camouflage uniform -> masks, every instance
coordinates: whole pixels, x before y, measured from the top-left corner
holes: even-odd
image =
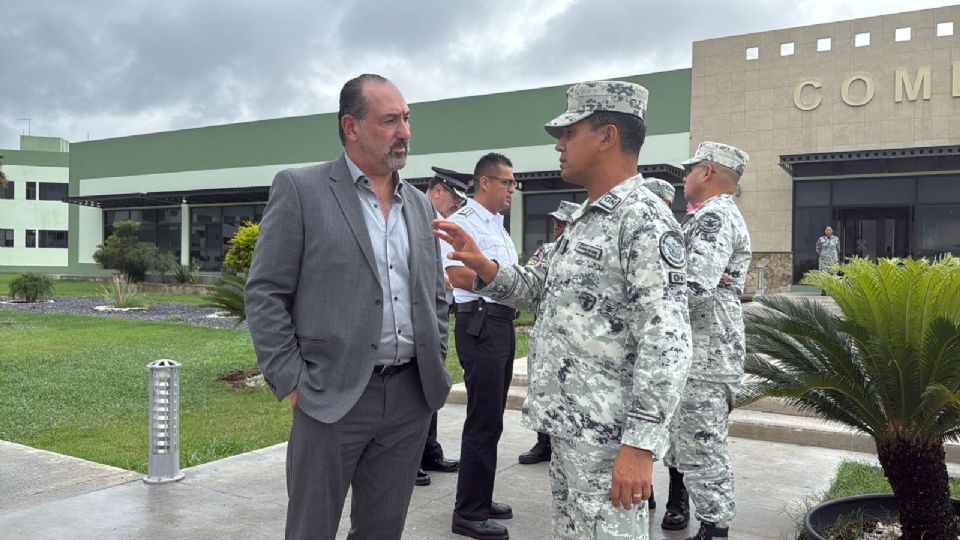
[[[816,251],[818,255],[818,260],[819,270],[824,271],[831,271],[829,267],[839,263],[839,253],[840,249],[838,237],[834,236],[828,237],[824,235],[817,240],[816,247]]]
[[[642,189],[640,175],[619,184],[597,200],[583,205],[574,213],[558,243],[535,266],[502,265],[493,281],[478,289],[480,293],[523,310],[535,311],[538,318],[531,337],[528,396],[523,409],[523,425],[550,435],[555,447],[551,473],[554,496],[554,538],[648,538],[646,503],[634,511],[616,511],[609,500],[613,459],[622,444],[648,449],[659,459],[667,448],[667,427],[676,407],[689,365],[691,340],[686,298],[685,256],[680,228],[668,209],[646,189]]]
[[[655,195],[665,202],[668,206],[671,205],[675,197],[675,193],[676,189],[673,185],[666,181],[658,178],[649,177],[644,179],[643,186],[650,190]]]
[[[750,238],[743,217],[730,194],[721,194],[708,199],[686,218],[683,227],[687,251],[687,282],[691,324],[693,332],[693,359],[681,403],[670,427],[671,448],[664,461],[684,474],[684,482],[696,507],[697,519],[725,527],[734,516],[733,479],[727,447],[728,417],[740,388],[745,358],[745,340],[740,297],[743,291],[751,256]],[[732,147],[725,147],[744,154],[739,168],[717,156],[702,158],[703,152],[698,148],[697,157],[726,165],[742,175],[747,155]]]

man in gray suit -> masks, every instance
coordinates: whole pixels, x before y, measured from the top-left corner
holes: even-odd
[[[245,292],[247,317],[261,370],[277,399],[287,398],[295,413],[287,451],[287,538],[334,539],[349,486],[353,488],[349,539],[400,539],[431,415],[444,404],[451,382],[445,370],[448,310],[445,298],[439,246],[431,233],[432,205],[421,192],[401,180],[397,171],[405,165],[409,144],[409,110],[399,89],[380,75],[362,75],[346,83],[340,94],[339,129],[345,151],[338,159],[316,166],[280,171],[273,182]]]

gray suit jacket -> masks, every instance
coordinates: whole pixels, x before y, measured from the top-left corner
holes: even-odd
[[[380,335],[384,304],[372,246],[362,214],[361,204],[343,155],[335,161],[311,167],[284,170],[276,175],[260,227],[260,231],[245,291],[246,313],[260,367],[269,386],[279,400],[297,388],[297,405],[308,415],[324,423],[334,423],[345,415],[359,399],[371,376]],[[438,410],[444,403],[452,383],[444,368],[447,339],[448,314],[444,291],[439,242],[431,235],[432,203],[418,190],[408,183],[399,191],[403,199],[403,215],[409,236],[412,315],[418,368],[424,396],[431,409]]]

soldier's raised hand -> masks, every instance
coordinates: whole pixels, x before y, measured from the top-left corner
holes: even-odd
[[[437,219],[432,221],[433,231],[434,236],[448,243],[454,250],[446,255],[449,259],[461,261],[468,268],[474,271],[481,280],[488,283],[495,277],[498,269],[497,263],[486,258],[475,241],[465,230],[455,223],[449,221]]]

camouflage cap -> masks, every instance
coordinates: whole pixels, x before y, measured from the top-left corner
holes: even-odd
[[[568,201],[561,201],[557,210],[548,214],[551,217],[557,220],[565,223],[569,223],[574,213],[581,205]]]
[[[693,165],[702,161],[710,161],[727,167],[735,171],[738,175],[742,175],[746,165],[749,160],[749,155],[741,149],[728,145],[709,141],[705,141],[700,143],[693,158],[687,160],[682,163],[683,166]]]
[[[458,173],[454,171],[437,167],[430,167],[436,174],[436,178],[440,179],[446,186],[450,188],[459,199],[466,201],[468,197],[466,193],[474,183],[472,174]]]
[[[567,111],[545,124],[545,130],[553,137],[559,139],[563,132],[562,128],[576,123],[597,111],[606,111],[617,112],[632,115],[644,120],[649,94],[647,89],[640,85],[621,81],[593,81],[573,85],[567,91]]]
[[[668,200],[671,205],[674,199],[676,190],[674,186],[665,180],[653,177],[648,177],[643,180],[642,185],[662,199]]]

